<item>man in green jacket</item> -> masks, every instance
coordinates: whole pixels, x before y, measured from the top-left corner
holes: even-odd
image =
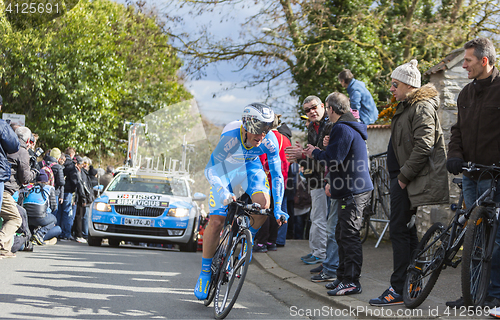
[[[370,300],[370,305],[381,306],[399,304],[403,303],[403,287],[407,268],[410,262],[412,253],[416,248],[418,242],[417,231],[413,220],[418,206],[447,203],[449,199],[448,178],[446,170],[446,150],[441,126],[437,114],[439,103],[438,92],[431,83],[421,87],[421,76],[417,66],[417,60],[413,60],[395,69],[391,76],[392,80],[390,90],[399,102],[391,124],[391,137],[388,148],[387,164],[391,180],[390,190],[391,198],[390,233],[393,250],[393,273],[391,277],[391,285],[380,297]]]

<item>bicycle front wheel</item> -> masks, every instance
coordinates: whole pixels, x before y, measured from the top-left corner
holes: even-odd
[[[403,292],[403,297],[406,307],[411,308],[416,308],[427,298],[434,286],[438,278],[442,268],[442,263],[444,259],[446,235],[443,233],[444,225],[439,222],[431,226],[422,238],[415,251],[412,261],[409,266],[404,285]]]
[[[488,257],[491,250],[488,249],[488,241],[490,236],[493,231],[493,226],[488,222],[489,216],[487,209],[481,206],[474,209],[468,221],[463,247],[461,280],[462,284],[462,292],[465,306],[482,306],[487,294],[487,289],[489,284],[491,260]]]
[[[246,274],[249,266],[252,248],[251,239],[251,234],[249,230],[244,230],[243,232],[239,233],[237,239],[232,244],[227,252],[227,255],[219,275],[215,291],[214,308],[216,319],[224,319],[231,310],[237,299],[243,285]]]
[[[218,277],[220,273],[221,268],[224,262],[224,258],[231,239],[230,233],[231,229],[231,225],[226,225],[221,234],[220,241],[213,258],[211,268],[212,274],[209,292],[207,299],[204,300],[204,305],[208,307],[215,297],[216,285],[218,281]]]

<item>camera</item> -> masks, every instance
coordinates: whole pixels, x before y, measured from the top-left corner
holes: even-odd
[[[39,164],[38,166],[37,158],[43,154],[44,152],[45,151],[41,148],[39,147],[34,151],[33,151],[30,149],[28,150],[30,155],[30,162],[29,160],[30,167],[31,169],[35,169],[39,171],[40,169]]]

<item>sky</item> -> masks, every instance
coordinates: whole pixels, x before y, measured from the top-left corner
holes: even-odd
[[[206,69],[206,76],[201,79],[193,79],[188,78],[185,85],[195,98],[202,115],[215,124],[220,125],[224,125],[232,121],[240,119],[244,107],[253,102],[263,102],[264,98],[265,86],[261,86],[243,89],[237,89],[223,90],[235,83],[242,84],[245,76],[252,71],[238,72],[234,72],[237,68],[229,63],[220,63],[216,66],[212,66]],[[257,9],[251,10],[252,9],[240,10],[233,9],[230,11],[226,11],[222,14],[216,11],[201,15],[194,19],[186,19],[183,25],[179,25],[173,32],[189,31],[198,29],[202,25],[210,24],[210,30],[214,37],[238,37],[237,30],[237,21],[241,21],[244,17],[257,12]],[[160,10],[165,10],[164,5],[166,0],[146,0]],[[279,113],[284,114],[286,110],[290,110],[290,106],[295,104],[294,100],[290,98],[288,105],[281,110],[275,110]],[[280,95],[288,95],[292,88],[282,88]],[[230,21],[222,22],[226,16],[231,17]],[[122,0],[115,0],[119,2],[125,2]],[[184,63],[189,63],[188,59]]]

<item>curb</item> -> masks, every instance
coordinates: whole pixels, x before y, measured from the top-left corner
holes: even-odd
[[[315,299],[321,300],[329,305],[337,308],[346,313],[338,316],[351,316],[356,318],[375,319],[429,319],[433,317],[425,316],[389,315],[389,313],[393,314],[395,309],[388,307],[375,307],[371,306],[366,302],[357,299],[352,296],[345,296],[331,297],[326,294],[326,288],[324,294],[319,293],[319,285],[282,268],[266,253],[253,254],[253,259],[258,265],[262,269],[280,279],[296,287]],[[439,318],[439,316],[435,316],[434,318]]]

